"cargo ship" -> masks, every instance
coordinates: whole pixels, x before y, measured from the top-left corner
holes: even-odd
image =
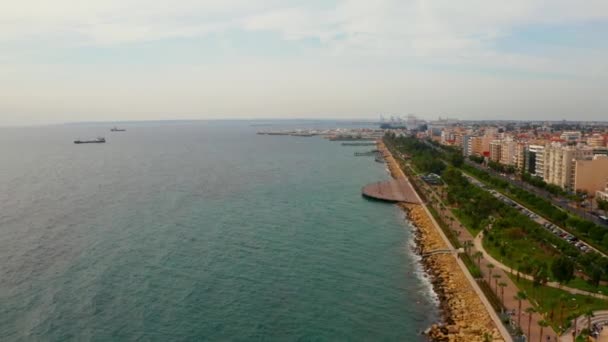
[[[123,132],[127,130],[125,129],[120,129],[116,127],[113,127],[111,130],[111,132]]]
[[[101,137],[100,137],[93,140],[75,140],[74,143],[77,144],[95,143],[104,143],[106,142],[105,138]]]

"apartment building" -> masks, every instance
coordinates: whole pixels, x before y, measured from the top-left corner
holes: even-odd
[[[583,134],[579,131],[565,131],[560,135],[560,139],[564,140],[567,143],[575,143],[581,141],[582,135]]]
[[[583,191],[593,196],[599,191],[605,189],[608,183],[608,157],[603,155],[595,155],[592,159],[576,160],[574,168],[574,185],[573,189],[577,191]]]
[[[539,177],[544,178],[544,155],[545,145],[529,145],[527,149],[526,172]]]
[[[544,156],[544,162],[543,179],[548,183],[557,185],[567,190],[574,190],[574,173],[575,161],[579,159],[588,159],[593,157],[593,150],[588,148],[582,148],[571,146],[564,146],[554,143],[545,147]]]
[[[474,155],[483,156],[485,151],[483,147],[483,137],[477,136],[470,138],[469,147],[469,155]]]
[[[500,153],[500,157],[499,162],[505,165],[515,165],[516,150],[517,144],[516,142],[510,139],[506,139],[501,141]]]
[[[471,146],[471,142],[472,138],[474,137],[468,134],[464,134],[462,137],[462,152],[465,157],[470,156],[472,153]]]
[[[496,162],[500,162],[501,160],[502,141],[499,140],[495,140],[490,143],[489,150],[489,159],[492,161]]]
[[[593,147],[605,147],[606,145],[606,141],[604,136],[600,134],[593,134],[587,138],[587,145]]]
[[[517,142],[516,144],[515,151],[514,164],[517,169],[521,171],[525,170],[526,164],[526,156],[527,144],[522,142]]]

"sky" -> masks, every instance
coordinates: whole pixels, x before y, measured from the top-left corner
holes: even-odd
[[[451,117],[469,119],[608,120],[608,1],[604,0],[372,0],[263,0],[172,0],[22,0],[0,2],[0,125],[22,125],[85,121],[289,118],[376,119],[380,116],[415,114],[423,118]]]

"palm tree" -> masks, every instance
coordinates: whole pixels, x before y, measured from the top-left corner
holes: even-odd
[[[489,263],[485,266],[487,267],[489,272],[488,281],[488,285],[492,286],[491,285],[491,280],[493,269],[495,266],[491,263]]]
[[[463,243],[463,246],[466,254],[470,254],[471,247],[473,246],[473,242],[469,240],[468,240]]]
[[[507,285],[507,283],[503,282],[501,282],[497,285],[501,287],[501,299],[502,305],[504,308],[504,289]]]
[[[537,311],[532,307],[527,307],[529,308],[526,308],[525,312],[528,313],[528,323],[527,340],[530,341],[531,328],[532,318],[533,314]]]
[[[540,329],[539,342],[542,342],[543,333],[543,329],[549,325],[547,321],[543,320],[542,320],[538,322]]]
[[[521,327],[521,310],[522,300],[526,300],[527,299],[527,295],[526,292],[522,291],[518,291],[516,296],[514,297],[518,302],[518,326]]]
[[[563,321],[563,311],[565,303],[567,302],[568,296],[564,294],[561,294],[559,297],[560,309],[560,315],[559,319],[560,325],[564,326]]]
[[[483,253],[479,251],[475,252],[473,255],[477,260],[478,268],[480,268],[480,261],[483,256]]]
[[[574,339],[576,338],[577,330],[578,315],[575,313],[574,313],[569,316],[570,317],[568,318],[573,320],[573,335]]]
[[[584,314],[587,319],[587,328],[590,334],[591,330],[591,318],[594,317],[593,311],[590,309],[588,309]]]
[[[493,276],[493,277],[495,281],[495,292],[498,296],[498,279],[502,278],[500,274],[496,274],[494,275]]]

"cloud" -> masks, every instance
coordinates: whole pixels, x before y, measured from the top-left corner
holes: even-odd
[[[604,0],[519,0],[501,1],[479,0],[307,0],[228,0],[216,1],[194,0],[163,1],[159,0],[19,0],[0,3],[0,117],[17,123],[20,114],[66,120],[79,119],[62,113],[92,113],[87,119],[122,118],[132,112],[139,118],[160,117],[172,111],[186,117],[251,114],[277,116],[287,113],[296,116],[316,115],[357,116],[380,112],[458,113],[482,116],[490,112],[513,113],[524,119],[532,114],[554,112],[562,116],[577,109],[599,118],[608,108],[602,94],[608,82],[608,46],[599,38],[578,46],[539,44],[537,51],[500,49],[504,37],[515,37],[530,26],[561,27],[608,21],[608,1]],[[151,63],[140,63],[150,50],[160,56]],[[212,63],[198,62],[197,58],[208,54],[217,56]],[[184,63],[180,56],[191,52],[195,63]],[[176,48],[171,58],[162,53],[166,48]],[[184,40],[188,50],[179,44],[171,45],[170,40]],[[276,53],[294,47],[295,53]],[[266,49],[261,57],[254,48]],[[206,49],[195,50],[206,43]]]
[[[391,46],[395,44],[418,52],[466,49],[507,32],[515,26],[533,23],[558,23],[608,19],[608,2],[601,0],[588,0],[583,3],[566,0],[515,0],[504,2],[481,0],[454,1],[450,0],[340,0],[332,7],[314,2],[225,0],[213,1],[107,0],[78,1],[68,0],[22,0],[0,4],[0,41],[39,37],[70,35],[78,37],[84,42],[106,44],[202,35],[234,28],[249,30],[269,30],[279,32],[284,39],[291,40],[313,38],[329,44],[346,44],[363,47]]]

